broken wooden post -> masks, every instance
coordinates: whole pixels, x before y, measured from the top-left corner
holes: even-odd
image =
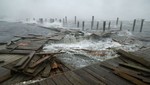
[[[120,27],[120,31],[122,31],[122,22],[121,20]]]
[[[132,31],[134,32],[135,27],[136,23],[136,19],[134,19]]]
[[[67,25],[67,16],[65,16],[65,22]]]
[[[91,31],[93,29],[94,23],[94,16],[92,16],[91,27]]]
[[[82,30],[84,30],[84,20],[82,23]]]
[[[105,32],[106,22],[105,20],[103,23],[103,32]]]
[[[43,23],[43,18],[39,18],[39,22],[42,23]]]
[[[111,22],[112,21],[109,21],[108,28],[110,31]]]
[[[97,23],[97,31],[99,27],[99,20]]]
[[[117,16],[116,25],[118,25],[119,19]]]
[[[79,28],[79,20],[77,23],[77,28]]]
[[[75,15],[75,25],[76,23],[77,17]]]
[[[61,23],[61,19],[59,19],[60,24]]]
[[[144,19],[142,19],[141,22],[140,32],[142,32],[143,27]]]

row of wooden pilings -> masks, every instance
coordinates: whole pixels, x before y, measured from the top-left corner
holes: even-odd
[[[39,18],[39,22],[42,23],[45,21],[53,22],[56,21],[62,22],[64,24],[68,24],[67,16],[64,17],[66,18],[60,19],[54,18],[56,19],[50,18],[49,20],[47,19],[44,20],[43,18]],[[81,23],[82,30],[85,30],[85,21],[79,22],[78,20],[77,22],[77,18],[75,15],[74,19],[74,23],[78,29],[80,27],[80,23]],[[123,27],[123,23],[121,20],[119,25],[119,18],[117,18],[116,21],[116,26],[119,26],[119,28],[121,31]],[[95,20],[94,21],[94,16],[92,16],[91,25],[91,30],[95,29],[94,28],[94,24]],[[137,20],[135,19],[134,19],[132,28],[132,32],[136,31],[135,30],[135,28]],[[141,23],[139,32],[142,32],[143,29],[144,19],[141,19]],[[103,21],[103,29],[102,27],[103,31],[104,33],[106,29],[106,21]],[[107,29],[110,30],[111,28],[111,20],[110,22],[109,20]],[[97,21],[96,24],[96,28],[98,31],[99,25],[99,21]],[[27,17],[26,21],[28,19]],[[35,18],[32,19],[35,20]]]
[[[117,18],[116,22],[116,26],[119,26],[119,28],[121,31],[123,27],[123,23],[124,22],[120,21],[120,26],[119,23],[119,18]],[[80,26],[80,22],[76,20],[78,19],[77,18],[76,15],[74,18],[74,22],[78,29]],[[136,21],[138,20],[134,19],[132,29],[133,33],[135,31]],[[144,21],[144,19],[141,19],[140,31],[138,32],[142,32]],[[94,26],[94,16],[92,16],[91,26],[91,30],[93,30]],[[103,21],[103,32],[105,32],[106,28],[106,21]],[[85,28],[85,21],[82,21],[81,23],[82,25],[82,30],[86,29]],[[64,20],[63,18],[63,23],[66,23],[67,25],[67,18],[66,15]],[[108,29],[111,29],[111,21],[109,21],[108,24]],[[96,26],[97,31],[99,27],[99,21],[97,21]]]

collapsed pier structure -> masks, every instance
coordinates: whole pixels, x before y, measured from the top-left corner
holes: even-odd
[[[145,40],[149,43],[149,38],[140,38],[132,35],[129,31],[123,30],[112,30],[107,28],[102,31],[97,30],[91,31],[85,30],[82,26],[82,30],[78,29],[69,29],[57,27],[57,28],[50,27],[39,25],[43,29],[48,29],[54,31],[54,32],[47,35],[47,36],[35,34],[29,34],[26,36],[18,36],[16,35],[14,39],[7,43],[1,44],[0,55],[0,83],[3,85],[15,84],[30,85],[73,85],[77,84],[82,85],[95,85],[99,84],[106,85],[130,85],[134,84],[139,85],[150,85],[150,58],[149,54],[150,52],[150,47],[141,41]],[[44,22],[41,18],[39,22]]]

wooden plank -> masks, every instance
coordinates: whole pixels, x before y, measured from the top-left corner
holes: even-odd
[[[42,57],[35,55],[28,65],[24,70],[24,72],[26,72],[30,74],[34,73],[35,71],[38,67],[37,65],[35,68],[30,68],[31,65]]]
[[[28,56],[24,57],[13,67],[19,67],[23,65],[29,58]]]
[[[140,67],[135,65],[123,63],[119,63],[119,65],[120,65],[131,68],[142,71],[150,73],[150,70],[146,68]]]
[[[83,68],[84,70],[96,78],[102,82],[104,82],[101,84],[113,85],[117,85],[107,79],[101,76],[96,74],[96,73],[92,71],[87,68]]]
[[[11,78],[11,74],[10,70],[6,69],[2,67],[0,67],[0,83],[10,78]]]
[[[32,75],[35,76],[38,74],[45,68],[46,64],[45,63],[41,63],[43,64],[40,64],[36,70]]]
[[[47,64],[43,71],[41,76],[44,78],[51,76],[50,75],[51,67],[49,63],[47,63]]]
[[[32,65],[31,64],[30,68],[33,68],[43,62],[51,57],[52,56],[47,55],[49,56],[46,56],[40,59]]]
[[[128,80],[137,85],[149,85],[145,83],[140,81],[137,79],[126,74],[122,72],[114,70],[116,71],[114,73],[118,74],[117,75],[122,77],[126,79],[127,80]]]
[[[47,85],[47,82],[43,80],[39,82],[39,85]]]
[[[10,50],[6,49],[2,49],[1,51],[0,49],[0,54],[28,54],[32,51],[30,50],[14,50],[10,52]]]
[[[93,65],[86,68],[88,68],[88,69],[96,73],[96,74],[101,76],[116,84],[117,85],[131,85],[131,83],[122,79],[109,71],[109,70],[103,68],[98,65]]]
[[[65,73],[64,72],[65,77],[74,85],[83,85],[73,77],[70,76],[69,72]]]
[[[71,71],[67,72],[64,74],[67,75],[71,78],[72,78],[78,82],[79,83],[83,85],[91,85],[89,83],[84,80],[79,76],[73,72]]]
[[[150,68],[150,62],[146,60],[142,57],[136,56],[132,54],[120,49],[121,50],[117,50],[117,52],[123,56],[133,60],[140,63],[145,66],[149,68]]]
[[[27,66],[34,56],[34,55],[36,51],[32,51],[29,55],[28,57],[30,58],[20,67],[18,69],[22,70],[23,69]]]
[[[144,80],[145,81],[147,80],[146,78],[139,76],[138,74],[136,74],[137,72],[131,71],[126,69],[122,69],[123,68],[116,67],[112,65],[107,63],[101,63],[102,66],[104,66],[104,67],[108,68],[114,71],[113,72],[119,76],[128,80],[131,81],[133,83],[137,84],[137,83],[141,84],[143,85],[146,84],[140,80]],[[137,80],[136,78],[138,78]],[[138,79],[140,79],[139,81]],[[138,82],[136,83],[136,82]]]
[[[63,76],[65,75],[56,75],[58,76],[52,77],[52,78],[57,85],[73,85]]]
[[[79,70],[75,70],[75,73],[80,76],[80,77],[86,81],[91,85],[98,85],[102,83],[94,77],[83,70],[81,69],[77,69]]]
[[[47,85],[56,85],[52,79],[51,78],[47,78],[45,81],[47,82]]]

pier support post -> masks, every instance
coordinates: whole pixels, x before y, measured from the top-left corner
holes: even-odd
[[[122,31],[122,26],[123,24],[121,20],[120,27],[120,31]]]
[[[103,23],[103,32],[105,32],[106,22],[105,20]]]
[[[76,23],[77,17],[75,15],[75,25]]]
[[[84,27],[85,25],[84,26],[85,22],[83,20],[82,25],[82,32],[84,29]]]
[[[65,16],[65,22],[67,25],[67,16]]]
[[[136,19],[134,19],[133,24],[132,32],[134,32],[135,27],[136,23]]]
[[[94,23],[94,16],[92,16],[91,27],[91,31],[93,29]]]
[[[140,32],[142,32],[143,27],[144,19],[142,19],[141,22]]]
[[[77,23],[77,28],[79,28],[79,20]]]
[[[99,21],[97,21],[97,31],[99,27]]]
[[[112,21],[109,21],[108,28],[110,31],[111,22]]]
[[[117,17],[116,24],[117,26],[119,22],[119,18]]]

